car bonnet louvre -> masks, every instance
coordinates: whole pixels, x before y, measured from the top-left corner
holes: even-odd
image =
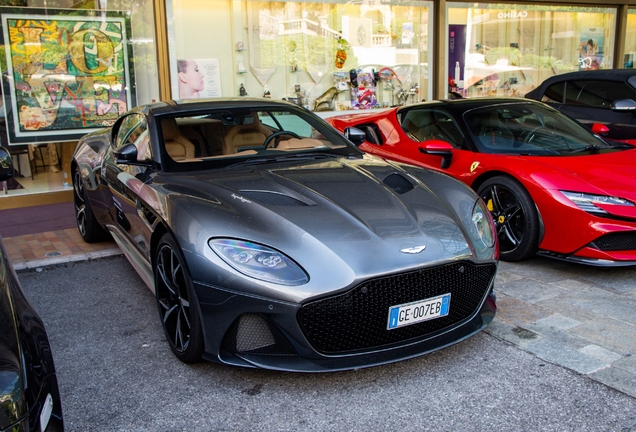
[[[299,199],[280,192],[261,190],[240,190],[239,193],[243,197],[262,204],[281,206],[307,206],[314,205],[316,204],[308,200],[302,201]]]
[[[388,176],[383,180],[384,184],[385,184],[399,194],[403,194],[410,191],[414,189],[414,185],[407,179],[402,175],[397,173],[393,173]]]

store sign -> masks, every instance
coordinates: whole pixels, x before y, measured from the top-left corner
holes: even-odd
[[[2,13],[2,33],[8,69],[3,75],[3,91],[7,118],[9,141],[13,143],[27,143],[74,140],[95,129],[110,125],[124,112],[130,108],[133,102],[130,87],[126,17],[120,16],[88,16],[17,14]]]
[[[525,18],[529,15],[527,11],[519,11],[513,10],[511,11],[502,11],[498,13],[498,18],[501,19],[508,19]]]

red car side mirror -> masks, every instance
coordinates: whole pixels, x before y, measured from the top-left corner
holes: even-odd
[[[600,136],[606,136],[609,132],[610,130],[606,125],[598,123],[594,123],[592,126],[592,132]]]
[[[441,156],[442,157],[441,168],[445,169],[449,167],[451,163],[453,154],[453,147],[448,143],[444,141],[438,140],[429,140],[419,144],[418,148],[421,153],[426,154]]]

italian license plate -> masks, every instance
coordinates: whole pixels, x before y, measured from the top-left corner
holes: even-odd
[[[451,294],[449,293],[440,296],[410,303],[389,307],[387,330],[393,329],[418,323],[424,321],[439,318],[449,314],[450,302]]]

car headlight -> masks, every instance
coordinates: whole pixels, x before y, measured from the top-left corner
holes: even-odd
[[[562,194],[581,209],[589,213],[604,214],[609,213],[596,205],[598,204],[625,206],[634,206],[634,203],[622,198],[600,195],[596,195],[578,192],[560,191]]]
[[[471,217],[472,227],[474,232],[473,236],[475,240],[481,242],[486,247],[492,247],[495,241],[494,226],[491,215],[482,199],[478,199],[474,205]]]
[[[234,269],[250,277],[268,282],[285,285],[300,285],[309,282],[307,274],[293,261],[282,253],[268,247],[250,242],[231,239],[217,239],[209,239],[209,245],[218,256]]]

